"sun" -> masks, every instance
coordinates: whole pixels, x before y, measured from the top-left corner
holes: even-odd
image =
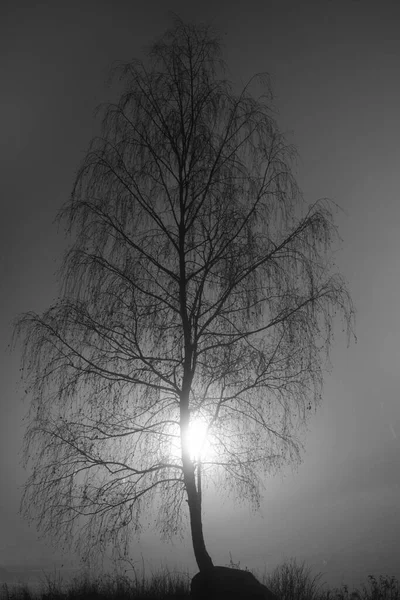
[[[208,423],[203,417],[191,417],[187,437],[188,446],[191,460],[196,462],[210,459],[213,452],[210,440],[211,436],[208,430]],[[169,442],[171,455],[178,459],[181,458],[181,444],[180,435],[174,432],[172,439],[173,440]]]
[[[210,452],[210,444],[207,438],[207,423],[203,420],[199,418],[195,418],[190,422],[188,435],[190,452],[191,458],[194,460],[204,459]]]

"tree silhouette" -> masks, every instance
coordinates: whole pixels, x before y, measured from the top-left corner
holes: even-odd
[[[30,519],[37,519],[41,532],[57,534],[57,540],[74,541],[83,558],[102,556],[108,547],[117,553],[127,550],[131,534],[141,529],[143,510],[150,508],[165,536],[180,532],[187,505],[195,557],[201,571],[213,565],[203,538],[201,507],[201,478],[220,477],[234,496],[259,504],[260,484],[264,476],[300,459],[301,445],[295,434],[321,399],[322,377],[327,364],[334,314],[339,311],[350,335],[354,310],[344,282],[330,261],[330,247],[336,233],[329,202],[321,200],[306,208],[291,171],[294,150],[287,146],[274,120],[270,90],[256,100],[250,92],[254,77],[238,96],[225,78],[218,41],[207,27],[187,25],[179,21],[149,51],[147,64],[135,60],[116,68],[125,86],[119,102],[103,107],[102,134],[93,140],[76,178],[72,194],[58,215],[73,240],[60,272],[60,299],[42,315],[27,313],[18,318],[15,334],[23,339],[22,361],[31,401],[24,446],[25,462],[34,466],[23,493],[22,512]],[[202,457],[192,455],[189,425],[199,419],[206,423],[210,452]]]

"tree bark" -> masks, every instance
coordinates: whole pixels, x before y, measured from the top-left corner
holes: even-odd
[[[201,490],[196,487],[195,469],[194,462],[190,454],[188,439],[188,435],[190,419],[190,412],[188,406],[188,394],[182,394],[180,415],[182,456],[183,472],[189,510],[192,541],[196,561],[200,571],[203,572],[213,568],[213,563],[211,558],[206,549],[203,532],[201,509]]]
[[[187,495],[189,510],[191,531],[193,547],[196,561],[201,573],[214,567],[211,558],[207,551],[205,544],[202,525],[201,504],[199,493],[196,487],[193,461],[189,459],[189,463],[183,466],[184,474],[184,479]]]
[[[180,307],[184,338],[184,358],[182,386],[180,397],[180,422],[181,444],[183,473],[189,511],[192,540],[195,557],[200,573],[213,568],[212,560],[206,549],[203,533],[201,510],[201,491],[196,488],[194,461],[190,454],[190,445],[188,440],[190,420],[190,410],[189,401],[194,372],[194,348],[190,321],[187,310],[187,282],[185,256],[185,242],[186,230],[184,218],[182,218],[179,227],[179,265],[180,281],[179,285]],[[181,192],[181,216],[185,213],[183,195]]]

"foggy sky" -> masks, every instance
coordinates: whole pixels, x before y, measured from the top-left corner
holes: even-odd
[[[0,411],[0,569],[50,568],[68,563],[68,558],[56,555],[17,514],[21,486],[26,476],[17,462],[23,431],[21,421],[25,409],[23,388],[18,387],[19,353],[8,354],[12,319],[23,310],[44,311],[57,295],[55,272],[66,244],[53,222],[57,210],[70,193],[76,170],[98,125],[92,111],[100,102],[117,98],[104,83],[113,60],[143,57],[142,49],[171,25],[168,8],[187,20],[209,20],[220,30],[231,78],[240,85],[256,72],[268,71],[272,77],[280,128],[300,152],[296,175],[308,203],[327,196],[344,208],[335,218],[343,239],[335,257],[339,269],[346,277],[357,311],[357,342],[348,348],[339,323],[331,357],[334,370],[326,378],[323,405],[311,421],[302,467],[267,480],[260,514],[253,514],[245,507],[234,507],[231,500],[218,498],[211,489],[204,499],[206,542],[215,564],[229,564],[229,554],[244,567],[270,570],[292,555],[325,574],[323,579],[331,585],[365,583],[368,573],[400,575],[396,554],[400,530],[398,509],[400,498],[400,374],[400,280],[399,123],[400,11],[396,2],[317,1],[203,2],[195,3],[149,0],[145,2],[4,2],[0,9],[1,134],[0,157],[1,212],[0,227],[0,328],[2,345]],[[176,540],[173,546],[161,544],[157,532],[147,534],[133,549],[133,555],[156,568],[161,562],[196,571],[188,532],[186,541]]]

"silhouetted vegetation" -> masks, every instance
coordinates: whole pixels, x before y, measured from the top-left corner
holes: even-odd
[[[0,600],[7,600],[156,600],[189,599],[191,576],[187,573],[169,571],[165,569],[149,578],[129,578],[125,576],[106,576],[90,579],[86,576],[76,579],[67,587],[63,586],[61,579],[46,578],[40,591],[35,592],[26,587],[14,587],[4,584],[0,590]],[[276,568],[271,574],[258,578],[282,600],[400,600],[400,584],[394,576],[382,575],[378,577],[370,575],[366,584],[351,591],[346,584],[339,588],[328,589],[321,581],[322,573],[314,576],[304,563],[298,564],[293,559]]]
[[[319,403],[336,313],[351,337],[355,310],[345,283],[333,261],[332,245],[337,236],[332,203],[322,199],[306,205],[294,177],[292,165],[295,154],[278,129],[267,75],[253,77],[238,95],[226,77],[218,39],[208,27],[187,25],[179,20],[151,47],[146,62],[132,61],[115,69],[125,85],[120,102],[104,105],[101,135],[94,138],[77,175],[71,196],[58,215],[72,239],[60,272],[60,297],[43,314],[25,313],[16,322],[16,336],[23,338],[22,368],[30,407],[24,445],[24,462],[30,471],[22,499],[22,514],[59,546],[72,544],[83,559],[94,560],[111,549],[117,557],[127,552],[131,539],[143,526],[143,511],[156,516],[156,524],[164,537],[180,534],[189,519],[195,559],[201,571],[213,566],[203,535],[202,495],[207,479],[258,508],[263,478],[301,460],[302,443],[299,437]],[[211,449],[209,457],[192,448],[192,429],[203,426]]]

